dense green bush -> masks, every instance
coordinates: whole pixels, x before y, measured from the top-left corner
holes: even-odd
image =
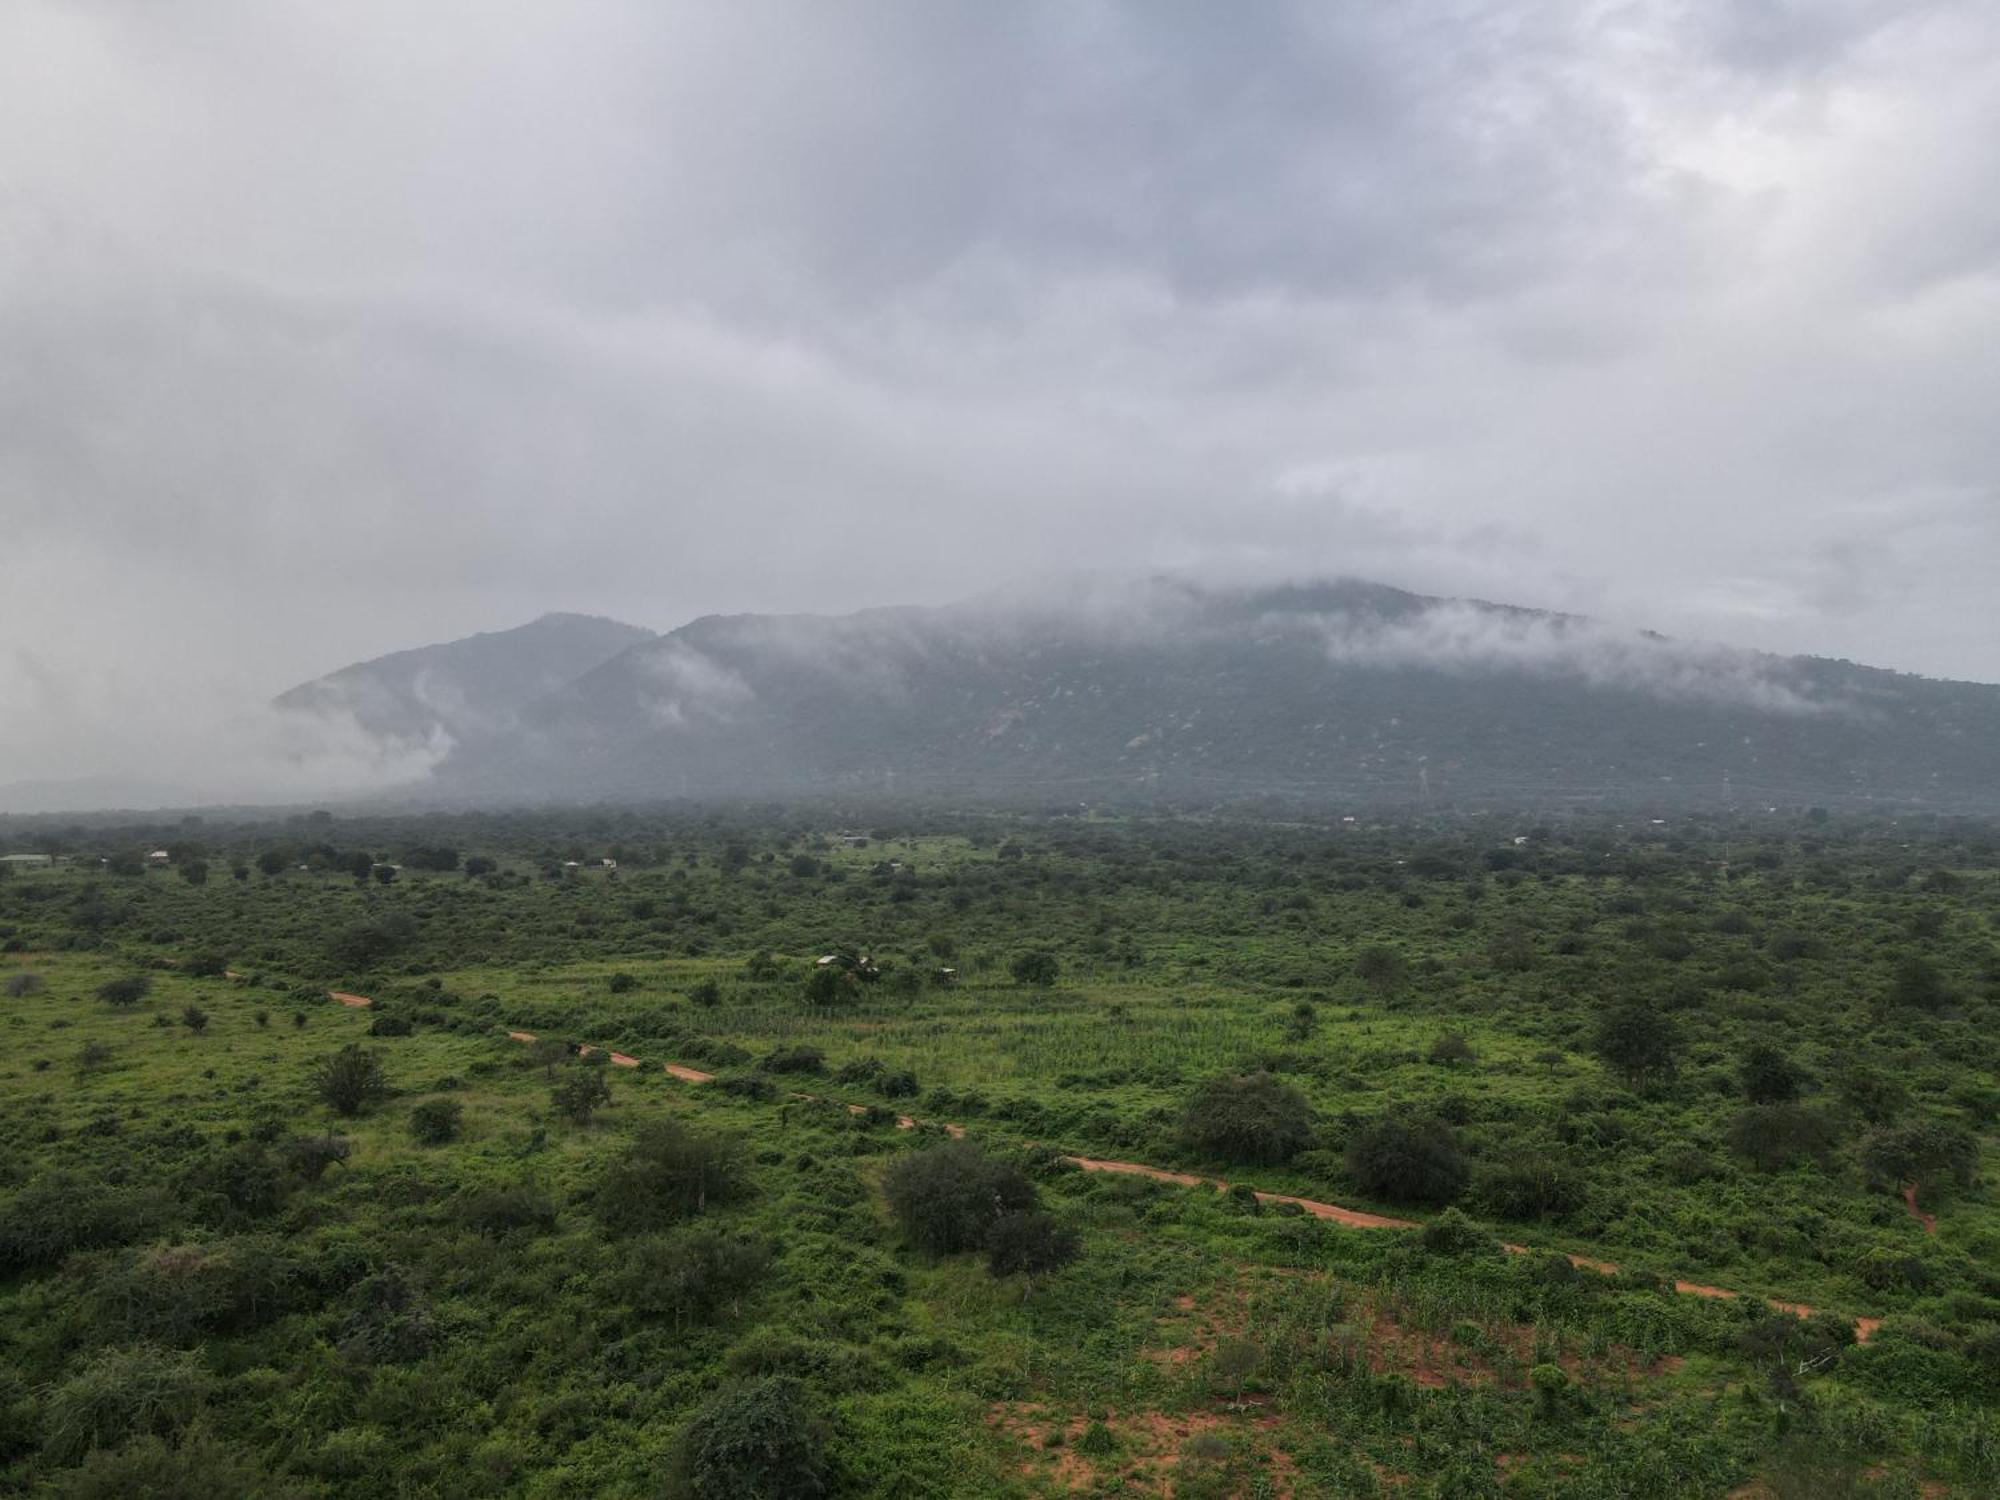
[[[46,1408],[43,1450],[57,1464],[75,1463],[92,1449],[113,1447],[138,1436],[171,1437],[189,1426],[216,1385],[196,1356],[140,1343],[132,1347],[105,1350],[91,1357],[50,1393]]]
[[[101,984],[97,991],[98,997],[115,1006],[128,1007],[135,1005],[151,991],[151,978],[143,973],[114,978]]]
[[[1275,1164],[1285,1162],[1307,1145],[1312,1133],[1312,1110],[1302,1094],[1265,1071],[1242,1075],[1223,1075],[1210,1079],[1191,1096],[1181,1114],[1180,1137],[1186,1148],[1203,1156],[1245,1164]]]
[[[1075,1260],[1081,1251],[1081,1237],[1045,1211],[1029,1210],[1001,1213],[988,1228],[985,1239],[989,1271],[996,1276],[1019,1274],[1031,1277],[1057,1270]]]
[[[1369,1195],[1399,1203],[1429,1204],[1448,1203],[1465,1191],[1471,1168],[1449,1125],[1428,1115],[1388,1115],[1363,1125],[1350,1140],[1346,1153],[1346,1168],[1357,1184]]]
[[[622,1245],[613,1286],[621,1300],[643,1314],[667,1318],[676,1328],[735,1315],[746,1297],[765,1280],[773,1256],[768,1243],[750,1236],[697,1226],[666,1233],[638,1236]]]
[[[884,1175],[884,1191],[890,1208],[911,1244],[938,1255],[982,1248],[994,1223],[1003,1214],[1030,1211],[1038,1206],[1035,1188],[1016,1167],[989,1157],[967,1141],[953,1141],[898,1157]]]
[[[668,1493],[691,1500],[813,1500],[830,1492],[831,1467],[827,1457],[828,1433],[803,1384],[788,1376],[772,1376],[734,1386],[715,1395],[690,1419],[679,1440]]]

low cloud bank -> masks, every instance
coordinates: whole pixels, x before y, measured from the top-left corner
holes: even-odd
[[[1309,617],[1330,659],[1340,663],[1386,667],[1417,667],[1465,673],[1505,671],[1574,677],[1597,687],[1632,690],[1676,701],[1718,702],[1773,712],[1814,715],[1838,710],[1840,705],[1812,696],[1785,659],[1726,647],[1679,641],[1647,632],[1627,631],[1581,617],[1535,614],[1452,601],[1397,619],[1345,611]]]

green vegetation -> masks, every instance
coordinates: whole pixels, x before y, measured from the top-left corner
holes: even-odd
[[[760,808],[39,828],[33,842],[80,858],[0,883],[0,1484],[49,1495],[1006,1496],[1010,1494],[1720,1496],[1754,1480],[1776,1495],[1992,1494],[2000,1484],[2000,1216],[1989,1191],[2000,1087],[2000,837],[1985,823],[1776,814],[1660,823],[1612,816],[1324,826]],[[1229,1177],[1230,1192],[1077,1167],[1075,1156]],[[1422,1220],[1420,1229],[1344,1228],[1285,1197]],[[217,873],[204,882],[113,856],[159,846]],[[1679,1278],[1741,1292],[1733,1299],[1676,1294]]]

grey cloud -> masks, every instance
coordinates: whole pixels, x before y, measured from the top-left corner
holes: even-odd
[[[344,661],[574,608],[668,629],[700,613],[942,602],[1060,570],[1183,568],[1226,579],[1332,573],[1609,616],[1614,625],[2000,679],[1991,614],[2000,377],[2000,166],[2000,12],[1975,0],[1586,4],[1427,0],[1412,5],[862,4],[221,3],[198,10],[27,0],[0,69],[0,568],[0,780],[145,761],[157,719],[196,702],[210,726]]]

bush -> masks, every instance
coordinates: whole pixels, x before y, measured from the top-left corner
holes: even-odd
[[[411,1112],[409,1124],[412,1138],[424,1145],[444,1145],[456,1140],[461,1131],[463,1110],[459,1101],[448,1099],[431,1099],[417,1105]]]
[[[135,1005],[151,991],[151,977],[143,974],[137,974],[114,978],[100,985],[96,993],[100,999],[122,1008]]]
[[[808,1045],[775,1049],[757,1064],[760,1069],[767,1072],[785,1074],[801,1073],[818,1075],[825,1072],[824,1054],[817,1048]]]
[[[1476,1060],[1476,1053],[1464,1035],[1457,1032],[1443,1034],[1426,1053],[1426,1061],[1433,1065],[1451,1067],[1473,1064]]]
[[[452,1209],[453,1217],[466,1228],[487,1237],[498,1238],[516,1231],[547,1232],[555,1227],[558,1217],[556,1205],[547,1195],[525,1183],[470,1191],[457,1198]]]
[[[1363,1127],[1350,1142],[1346,1154],[1346,1169],[1362,1189],[1372,1196],[1400,1203],[1447,1203],[1460,1196],[1467,1184],[1470,1168],[1449,1126],[1427,1116],[1384,1116]]]
[[[680,1437],[669,1493],[695,1500],[813,1500],[830,1492],[830,1466],[826,1456],[827,1435],[804,1386],[791,1376],[773,1376],[739,1385],[716,1394],[694,1414]]]
[[[1490,1213],[1509,1218],[1524,1219],[1561,1216],[1579,1209],[1589,1196],[1582,1176],[1551,1153],[1523,1154],[1488,1170],[1481,1178],[1478,1189],[1480,1199]]]
[[[40,1176],[16,1194],[0,1216],[0,1269],[19,1270],[55,1264],[74,1251],[125,1244],[156,1231],[168,1218],[170,1206],[163,1191],[153,1186],[135,1187],[97,1183],[69,1172]]]
[[[1022,1274],[1031,1277],[1059,1269],[1075,1260],[1081,1252],[1081,1237],[1045,1211],[1017,1211],[1000,1214],[989,1228],[986,1239],[989,1271],[995,1276]]]
[[[1244,1075],[1220,1075],[1201,1086],[1184,1106],[1179,1135],[1186,1147],[1200,1155],[1247,1164],[1267,1165],[1285,1162],[1305,1146],[1312,1135],[1311,1107],[1299,1092],[1263,1071]]]
[[[1060,964],[1057,958],[1049,952],[1037,950],[1019,955],[1010,964],[1009,972],[1017,983],[1038,988],[1054,987],[1059,977]]]
[[[1454,1207],[1423,1226],[1418,1235],[1418,1243],[1426,1253],[1449,1257],[1458,1257],[1487,1253],[1498,1253],[1500,1243]]]
[[[223,1496],[254,1496],[261,1500],[303,1500],[308,1492],[265,1474],[250,1461],[195,1428],[175,1444],[148,1433],[113,1451],[92,1451],[79,1467],[55,1477],[48,1493],[60,1500],[129,1500],[143,1495],[148,1500],[211,1500]]]
[[[623,1154],[607,1168],[592,1193],[593,1207],[600,1220],[615,1233],[628,1234],[661,1229],[701,1213],[709,1206],[738,1199],[748,1192],[749,1184],[742,1147],[735,1138],[695,1131],[673,1120],[659,1120],[643,1125]]]
[[[75,1463],[93,1449],[112,1447],[138,1436],[170,1437],[184,1429],[194,1418],[214,1386],[196,1356],[141,1344],[126,1349],[108,1350],[93,1357],[51,1393],[45,1409],[43,1455],[60,1466]]]
[[[387,1096],[389,1091],[379,1055],[351,1042],[338,1052],[321,1059],[314,1072],[314,1087],[324,1102],[341,1116],[352,1117]]]
[[[283,1143],[282,1152],[289,1168],[305,1182],[318,1182],[329,1165],[346,1163],[351,1154],[352,1144],[348,1137],[328,1134],[293,1138]]]
[[[1038,1206],[1034,1187],[1018,1168],[986,1157],[977,1147],[960,1140],[899,1157],[883,1176],[887,1203],[912,1244],[936,1254],[949,1254],[983,1247],[994,1222],[1003,1214],[1033,1210]]]
[[[621,971],[611,975],[608,981],[608,988],[612,994],[623,994],[638,988],[639,982],[637,978],[629,973]]]
[[[179,1346],[212,1336],[242,1334],[267,1324],[288,1309],[295,1288],[297,1268],[274,1239],[264,1236],[242,1236],[211,1244],[159,1245],[121,1257],[117,1264],[101,1271],[87,1293],[86,1304],[93,1333],[108,1340],[148,1340]]]
[[[341,1326],[340,1348],[348,1357],[371,1363],[406,1363],[426,1357],[442,1342],[442,1332],[429,1299],[422,1292],[412,1272],[392,1262],[356,1286],[353,1308]]]
[[[5,993],[10,998],[22,998],[42,992],[46,987],[43,976],[33,971],[22,971],[9,976],[5,985]]]
[[[736,1314],[745,1296],[765,1277],[773,1251],[763,1240],[698,1226],[673,1233],[640,1236],[620,1248],[620,1267],[613,1280],[615,1295],[641,1313],[669,1318],[677,1329]]]

